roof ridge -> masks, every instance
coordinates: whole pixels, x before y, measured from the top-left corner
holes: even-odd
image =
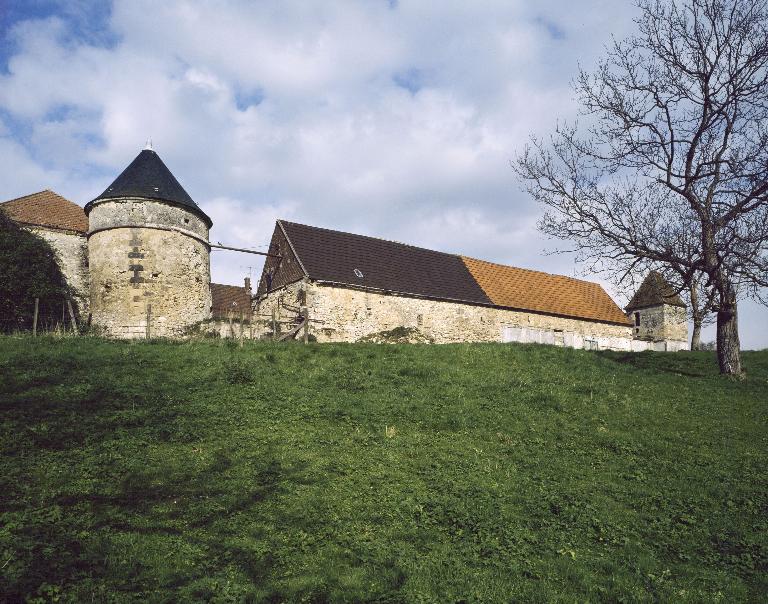
[[[10,199],[0,202],[0,204],[3,204],[21,200],[30,197],[41,194],[42,193],[49,192],[60,197],[64,198],[53,190],[47,188],[42,190]]]
[[[319,227],[312,225],[290,221],[281,219],[277,221],[298,226],[331,232],[350,236],[391,243],[411,248],[455,257],[460,259],[463,255],[453,252],[446,252],[407,243],[388,238],[349,232],[336,229],[332,229],[325,227]]]

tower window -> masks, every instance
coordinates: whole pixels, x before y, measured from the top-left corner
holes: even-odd
[[[635,326],[640,326],[640,314],[639,312],[635,312],[634,315],[635,322]]]

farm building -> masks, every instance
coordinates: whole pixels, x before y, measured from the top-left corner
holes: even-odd
[[[318,341],[386,340],[390,336],[437,343],[460,342],[535,342],[582,348],[628,350],[679,350],[687,347],[687,327],[685,313],[667,312],[667,298],[650,299],[659,282],[656,274],[638,290],[649,292],[643,316],[657,316],[656,323],[647,322],[642,334],[634,332],[634,325],[598,283],[498,264],[381,239],[278,220],[273,236],[256,295],[253,312],[263,320],[274,316],[277,324],[297,331],[308,316],[310,331]]]
[[[386,341],[461,342],[535,342],[580,348],[630,350],[679,350],[687,347],[686,307],[657,273],[651,273],[623,312],[599,284],[417,247],[401,243],[279,220],[276,224],[255,296],[247,279],[244,287],[210,283],[209,232],[213,222],[188,194],[153,149],[147,148],[97,197],[83,208],[48,190],[5,202],[0,207],[18,224],[44,237],[57,251],[62,271],[79,298],[80,316],[108,336],[124,338],[181,337],[196,331],[227,337],[305,337],[324,342]]]

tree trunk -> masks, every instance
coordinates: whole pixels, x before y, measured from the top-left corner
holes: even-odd
[[[690,348],[692,351],[701,350],[701,339],[702,319],[694,317],[693,322],[693,330],[691,340]]]
[[[717,314],[717,354],[721,374],[741,375],[740,343],[738,332],[737,305],[734,294],[729,294],[727,300],[721,300]]]

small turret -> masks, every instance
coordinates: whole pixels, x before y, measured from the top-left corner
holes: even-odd
[[[688,335],[686,305],[674,289],[659,272],[652,271],[647,276],[625,309],[628,318],[633,324],[634,335],[635,339],[645,340],[655,342],[675,342],[675,348],[679,350],[681,342],[687,345],[687,339]]]

